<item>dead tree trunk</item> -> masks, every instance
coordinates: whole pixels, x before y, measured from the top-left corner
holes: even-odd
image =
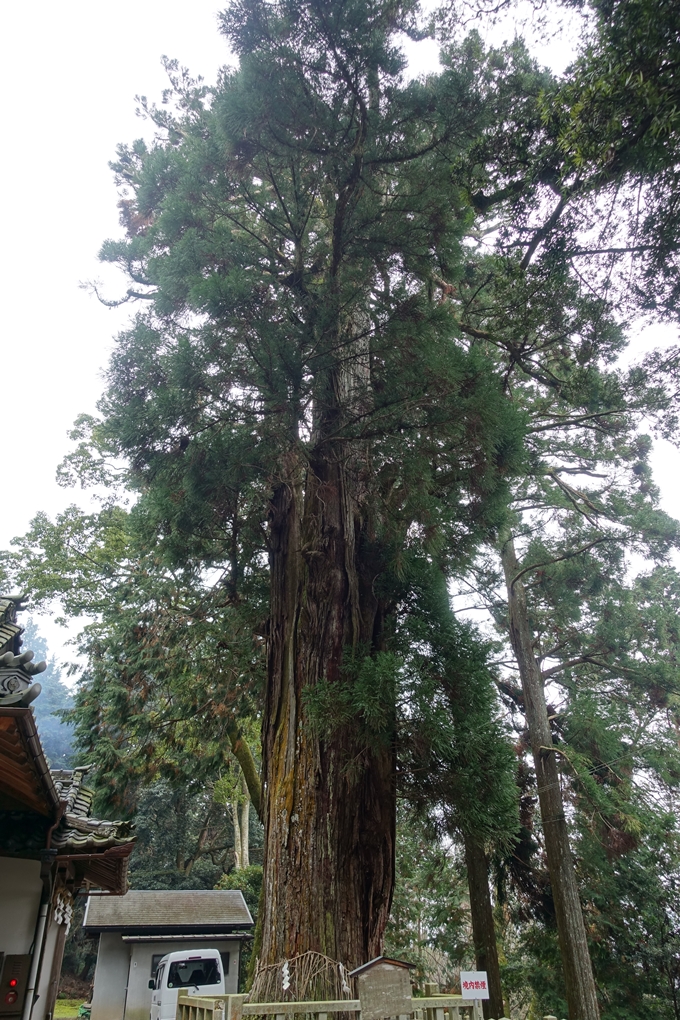
[[[464,840],[465,853],[476,964],[478,970],[486,971],[489,991],[489,1000],[483,1000],[484,1018],[500,1018],[505,1016],[495,929],[489,888],[488,869],[488,861],[483,845],[467,835]]]
[[[511,641],[521,676],[527,721],[536,774],[538,794],[549,874],[556,915],[558,937],[564,973],[570,1020],[598,1020],[599,1014],[595,984],[570,846],[559,777],[546,705],[543,680],[539,664],[534,654],[525,590],[522,580],[512,537],[502,544],[501,554],[507,590]]]
[[[242,833],[239,818],[239,810],[238,793],[234,792],[231,804],[231,808],[234,837],[235,870],[239,870],[243,867],[242,860]]]
[[[242,783],[242,797],[240,827],[241,853],[241,867],[245,868],[249,867],[249,838],[250,816],[250,799],[247,786],[244,779]]]

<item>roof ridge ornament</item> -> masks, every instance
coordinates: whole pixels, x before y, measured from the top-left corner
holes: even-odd
[[[21,652],[23,628],[17,622],[17,612],[24,608],[25,596],[0,596],[0,705],[19,707],[27,707],[40,693],[43,687],[32,679],[47,668],[47,662],[33,663],[34,653],[29,650]]]

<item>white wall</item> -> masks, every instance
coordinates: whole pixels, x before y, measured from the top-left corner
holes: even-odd
[[[25,954],[29,952],[34,936],[42,889],[39,861],[0,857],[0,952],[7,954]]]
[[[43,1020],[48,1004],[48,995],[53,963],[58,935],[60,926],[54,921],[54,907],[51,905],[48,916],[48,926],[45,939],[43,956],[37,989],[39,997],[35,1003],[32,1014],[31,1020]]]
[[[151,963],[153,954],[166,954],[184,946],[175,946],[171,943],[150,942],[142,943],[129,942],[128,945],[131,952],[130,973],[128,987],[128,995],[125,1014],[125,1020],[149,1020],[152,992],[148,987],[148,983],[151,977]]]
[[[178,939],[167,942],[130,942],[131,956],[127,1000],[125,1010],[125,1020],[149,1020],[152,992],[148,985],[151,974],[152,956],[177,951],[192,950],[199,954],[202,948],[214,948],[221,952],[229,952],[229,972],[225,976],[225,991],[230,994],[238,992],[238,977],[240,941],[235,939],[211,940],[202,943],[195,940],[182,941]],[[93,1013],[92,1020],[105,1020],[97,1015]],[[210,994],[207,988],[204,994]]]
[[[101,933],[95,973],[91,1020],[149,1020],[152,990],[147,987],[151,976],[152,956],[186,949],[200,952],[201,948],[213,948],[230,954],[229,970],[225,977],[225,991],[234,995],[238,990],[238,979],[240,948],[240,939],[209,940],[204,943],[193,940],[183,942],[179,939],[170,941],[124,942],[121,933]]]
[[[127,987],[130,958],[128,944],[124,943],[120,933],[101,933],[95,974],[91,1016],[92,1020],[123,1020]]]

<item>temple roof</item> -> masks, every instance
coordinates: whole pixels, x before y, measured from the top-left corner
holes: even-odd
[[[127,889],[127,861],[135,842],[131,822],[94,820],[90,814],[94,794],[82,784],[88,768],[50,771],[41,746],[32,709],[28,707],[5,706],[0,702],[0,842],[0,855],[35,857],[45,848],[57,850],[56,861],[69,861],[76,884],[98,887],[120,896]]]
[[[0,810],[28,810],[53,820],[58,812],[60,799],[41,746],[32,710],[27,707],[5,706],[0,698]]]
[[[51,846],[63,852],[100,852],[108,848],[125,845],[135,838],[132,834],[133,823],[125,821],[110,821],[93,819],[90,815],[94,792],[83,785],[83,780],[90,768],[86,767],[72,770],[50,770],[60,800],[65,806],[64,813],[52,836]]]
[[[0,597],[0,656],[8,651],[15,652],[17,647],[16,642],[23,629],[16,621],[16,608],[19,600],[6,597]]]
[[[94,886],[118,895],[125,893],[127,886],[127,861],[135,842],[131,822],[99,820],[90,817],[94,793],[82,784],[89,769],[50,770],[42,748],[30,703],[39,695],[41,687],[33,677],[46,669],[46,663],[33,663],[33,651],[21,651],[23,629],[15,618],[23,600],[20,596],[0,597],[0,855],[36,858],[46,850],[56,851],[56,862],[63,862],[77,886]]]

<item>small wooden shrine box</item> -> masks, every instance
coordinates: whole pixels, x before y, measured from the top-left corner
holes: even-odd
[[[411,981],[409,971],[414,965],[398,960],[382,957],[378,957],[351,972],[350,977],[356,977],[358,994],[361,1004],[361,1020],[382,1020],[382,1018],[403,1016],[412,1013]]]

